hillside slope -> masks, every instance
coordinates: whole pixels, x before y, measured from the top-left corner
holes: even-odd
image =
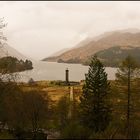
[[[119,65],[128,55],[133,57],[137,62],[139,65],[140,63],[140,47],[124,46],[126,47],[122,46],[124,47],[120,46],[114,46],[116,47],[111,47],[111,48],[100,51],[96,53],[95,53],[98,57],[103,63],[106,66],[111,67],[115,67],[119,66]]]
[[[0,45],[0,58],[8,56],[12,56],[17,58],[18,59],[22,59],[23,60],[28,59],[26,57],[16,50],[8,45],[9,44],[4,43],[6,44]]]
[[[79,47],[76,47],[70,50],[65,52],[58,56],[52,57],[50,57],[43,60],[48,61],[54,61],[58,62],[73,63],[83,63],[87,62],[88,59],[97,52],[102,50],[110,48],[116,46],[122,46],[128,47],[126,46],[140,47],[140,31],[135,29],[136,30],[126,30],[118,31],[108,32],[103,34],[97,38],[89,39],[88,39],[87,43],[85,39],[85,41],[86,43],[79,43],[80,44]]]

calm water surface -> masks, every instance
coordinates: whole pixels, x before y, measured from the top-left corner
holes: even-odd
[[[45,80],[65,80],[65,69],[68,68],[69,70],[69,80],[72,81],[79,81],[85,79],[85,74],[86,72],[87,74],[89,66],[84,66],[80,64],[68,64],[64,63],[50,62],[37,61],[32,63],[34,68],[35,69],[26,71],[20,73],[21,78],[20,81],[25,82],[26,82],[31,78],[32,78],[36,81]],[[115,79],[115,74],[117,70],[116,68],[106,67],[106,71],[108,74],[108,79],[113,80]]]

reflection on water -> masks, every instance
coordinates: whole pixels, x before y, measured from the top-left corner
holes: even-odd
[[[89,72],[88,71],[88,66],[84,66],[80,64],[70,64],[62,63],[50,62],[36,61],[38,62],[33,62],[34,69],[32,70],[25,71],[20,73],[21,78],[20,81],[26,82],[31,78],[32,78],[36,81],[45,80],[65,80],[65,71],[67,67],[69,70],[69,80],[72,81],[79,81],[85,79],[85,73]],[[108,74],[108,79],[113,80],[115,79],[115,74],[117,70],[116,68],[107,67],[106,70],[106,71]]]

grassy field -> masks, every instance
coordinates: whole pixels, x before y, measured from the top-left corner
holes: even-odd
[[[37,90],[42,91],[41,94],[44,94],[44,96],[48,94],[52,101],[57,102],[63,96],[68,95],[69,97],[70,90],[70,86],[63,85],[62,83],[62,86],[60,81],[38,81],[33,84],[29,85],[30,84],[20,84],[20,86],[24,91],[31,90]],[[115,82],[116,81],[110,81],[111,88],[110,97],[111,102],[116,106],[121,105],[126,103],[127,97],[126,92],[125,94],[123,93],[124,91],[128,90],[121,86],[117,86]],[[140,103],[140,96],[139,92],[140,90],[140,86],[139,88],[140,80],[135,86],[136,90],[133,90],[132,88],[132,101],[138,104]],[[80,84],[72,85],[73,87],[74,97],[78,99],[79,101],[79,98],[82,93],[82,91],[83,83]]]
[[[50,81],[39,81],[31,85],[27,84],[22,84],[20,85],[21,87],[24,91],[36,89],[35,90],[43,91],[39,93],[44,94],[44,96],[48,94],[48,95],[51,99],[54,103],[55,102],[59,101],[60,98],[66,95],[67,96],[69,96],[70,90],[70,86],[62,85],[58,85],[58,83],[55,83],[55,80],[54,82]],[[82,90],[82,85],[78,84],[73,86],[74,90],[73,88],[75,98],[79,99],[80,94],[81,96]]]

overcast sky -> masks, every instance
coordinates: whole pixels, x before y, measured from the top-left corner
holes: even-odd
[[[97,2],[93,1],[64,1],[66,2],[60,1],[56,2],[47,1],[49,2],[43,1],[20,1],[11,2],[5,1],[0,1],[0,17],[4,17],[8,24],[5,30],[5,35],[7,36],[9,45],[16,49],[25,55],[33,58],[38,60],[48,56],[64,48],[72,47],[76,44],[81,40],[89,36],[95,36],[107,31],[130,28],[140,28],[140,2],[136,1],[137,2],[128,1],[120,2],[122,1],[117,2],[113,1],[114,2],[105,2],[101,1]]]

